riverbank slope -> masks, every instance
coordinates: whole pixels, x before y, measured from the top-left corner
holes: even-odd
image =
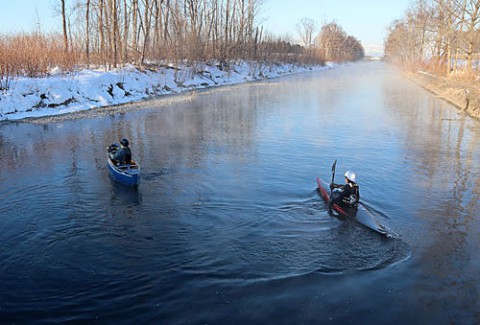
[[[147,98],[184,92],[204,88],[273,78],[290,74],[319,70],[329,68],[330,64],[324,65],[304,66],[297,64],[291,64],[277,63],[265,64],[254,62],[238,61],[227,65],[216,62],[198,64],[162,65],[151,66],[142,68],[130,66],[120,69],[111,70],[99,69],[87,69],[76,72],[64,73],[58,69],[53,69],[50,75],[44,78],[15,78],[10,84],[8,89],[0,92],[0,121],[13,120],[66,114],[96,108],[135,102]]]
[[[407,73],[406,76],[413,81],[432,93],[454,105],[462,112],[464,112],[476,119],[480,119],[480,89],[478,86],[478,82],[467,82],[458,80],[451,78],[436,75],[421,71],[411,73]]]

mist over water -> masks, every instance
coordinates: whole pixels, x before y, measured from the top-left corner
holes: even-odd
[[[327,322],[364,324],[397,323],[424,324],[479,323],[479,183],[480,179],[478,122],[458,114],[457,110],[402,77],[398,71],[380,62],[345,65],[336,69],[204,91],[143,102],[103,113],[95,110],[78,118],[65,117],[41,120],[31,123],[5,123],[0,126],[0,153],[3,167],[0,171],[0,319],[6,323],[98,321],[105,323],[233,323],[318,324]],[[385,238],[355,222],[331,218],[316,189],[316,176],[329,181],[332,162],[338,159],[336,181],[341,183],[344,170],[354,170],[359,180],[362,200],[396,234],[399,238]],[[109,179],[105,147],[127,136],[134,156],[142,165],[142,184],[137,188],[126,188]]]

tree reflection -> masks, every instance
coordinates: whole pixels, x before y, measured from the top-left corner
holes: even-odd
[[[478,233],[478,222],[475,216],[479,215],[478,204],[479,198],[478,148],[479,136],[475,129],[477,122],[467,117],[458,115],[456,110],[442,101],[433,97],[421,89],[400,84],[393,87],[387,86],[385,90],[389,100],[387,105],[398,118],[406,121],[401,124],[405,129],[402,133],[405,139],[407,166],[412,174],[411,181],[417,185],[413,199],[419,206],[415,216],[431,229],[418,229],[430,244],[421,253],[420,259],[422,268],[419,275],[424,278],[417,285],[416,289],[421,301],[430,312],[441,314],[448,310],[452,317],[446,321],[479,321],[478,315],[465,315],[463,311],[472,310],[468,305],[480,301],[480,289],[478,275],[475,269],[476,248],[480,243]]]

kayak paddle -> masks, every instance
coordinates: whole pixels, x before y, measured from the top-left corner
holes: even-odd
[[[337,160],[335,158],[335,160],[332,166],[332,177],[331,184],[329,185],[334,184],[335,171],[336,167]],[[332,194],[332,190],[331,188],[331,192]]]
[[[336,158],[332,166],[332,178],[331,183],[330,185],[334,184],[335,171],[336,167],[337,160]],[[329,207],[329,211],[331,211],[331,207],[332,199],[333,189],[331,185],[330,188],[330,198]]]

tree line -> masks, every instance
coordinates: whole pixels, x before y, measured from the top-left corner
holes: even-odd
[[[317,24],[313,19],[305,17],[301,19],[297,26],[297,31],[302,41],[307,53],[312,56],[318,57],[328,61],[356,61],[362,59],[364,56],[364,49],[360,42],[354,37],[349,35],[334,21],[327,23],[322,26],[317,35]]]
[[[395,21],[390,25],[385,43],[385,58],[392,62],[412,67],[421,66],[447,74],[461,74],[468,78],[472,78],[479,73],[478,62],[480,58],[480,0],[416,0],[411,7],[405,13],[403,18]]]
[[[256,21],[258,10],[263,0],[185,0],[181,1],[167,0],[86,0],[76,1],[74,6],[67,12],[65,0],[61,0],[62,6],[63,35],[65,52],[72,50],[82,55],[81,59],[88,64],[92,62],[116,66],[120,63],[131,62],[135,64],[145,64],[147,60],[181,59],[202,60],[209,58],[224,60],[240,56],[251,57],[260,52],[260,45],[263,31]]]
[[[360,42],[354,37],[347,34],[339,25],[334,22],[332,22],[323,26],[319,34],[316,39],[317,48],[320,56],[329,61],[356,61],[362,59],[364,56],[364,49]]]
[[[81,67],[98,66],[113,68],[127,64],[142,66],[164,62],[175,64],[214,61],[226,66],[233,60],[250,60],[262,62],[293,62],[313,64],[321,64],[327,60],[337,61],[356,60],[363,58],[363,48],[358,40],[348,35],[334,22],[325,25],[318,32],[316,22],[307,18],[302,19],[297,31],[304,44],[295,44],[286,37],[276,37],[263,30],[260,14],[265,0],[56,0],[55,5],[61,19],[61,33],[46,34],[39,30],[28,34],[0,35],[0,89],[8,77],[21,75],[44,76],[54,65],[68,71]]]

